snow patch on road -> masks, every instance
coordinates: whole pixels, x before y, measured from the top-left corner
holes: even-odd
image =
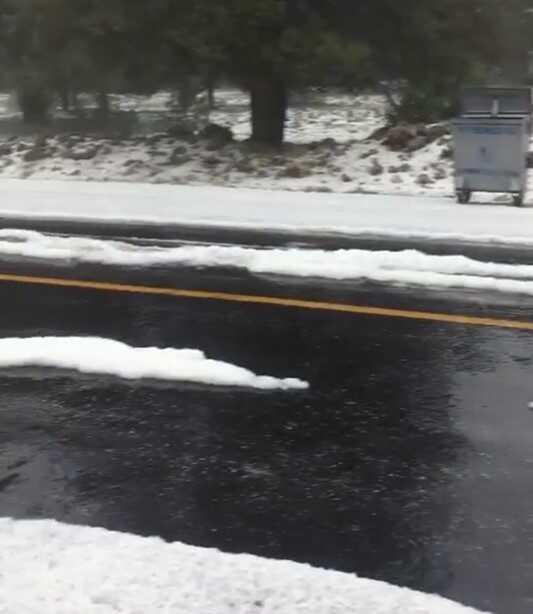
[[[259,376],[244,368],[224,362],[208,359],[202,351],[191,349],[157,348],[153,347],[135,348],[113,340],[89,337],[35,337],[33,338],[8,338],[0,339],[0,368],[24,367],[31,366],[76,370],[84,373],[113,375],[126,379],[139,379],[143,378],[204,384],[210,385],[246,387],[265,390],[299,390],[308,388],[308,383],[294,378],[280,379],[268,376]]]
[[[145,538],[93,528],[68,526],[52,521],[19,521],[0,518],[0,567],[2,571],[0,582],[0,610],[20,614],[40,613],[45,614],[140,612],[146,613],[179,612],[190,614],[229,614],[258,612],[336,614],[475,614],[475,610],[444,599],[339,572],[325,570],[291,562],[269,560],[249,555],[235,555],[176,543],[168,544],[157,538]]]
[[[259,249],[242,247],[191,245],[176,247],[137,246],[129,243],[87,238],[50,236],[35,231],[0,229],[0,254],[48,259],[68,259],[80,262],[125,266],[159,266],[230,267],[244,269],[252,273],[304,277],[315,277],[339,280],[367,280],[376,282],[445,288],[460,288],[533,295],[533,265],[518,265],[478,261],[461,255],[429,255],[416,250],[390,251],[375,251],[356,249],[329,251],[313,249]]]

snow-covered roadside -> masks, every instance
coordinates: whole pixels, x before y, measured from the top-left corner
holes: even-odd
[[[482,207],[457,205],[450,199],[392,195],[344,194],[307,194],[291,192],[221,188],[117,183],[2,180],[0,184],[0,218],[4,218],[3,225],[14,226],[17,219],[67,220],[74,222],[105,222],[190,226],[236,228],[260,231],[329,234],[344,234],[357,237],[372,235],[390,238],[472,242],[476,243],[533,246],[533,210],[494,205]]]
[[[203,140],[190,142],[161,133],[131,138],[62,137],[56,136],[37,141],[30,137],[14,137],[7,142],[0,142],[0,178],[13,178],[37,180],[78,180],[164,183],[180,185],[208,185],[259,189],[355,193],[360,192],[453,195],[452,169],[450,161],[441,157],[447,146],[446,141],[436,142],[413,154],[392,151],[375,141],[356,141],[345,143],[324,139],[314,144],[288,144],[281,152],[255,150],[240,141],[219,146]]]
[[[108,339],[85,337],[38,337],[34,338],[8,338],[0,339],[0,368],[35,366],[74,370],[91,374],[108,374],[127,379],[139,379],[143,378],[205,384],[209,385],[246,387],[264,390],[299,390],[309,388],[307,383],[295,378],[280,379],[268,376],[259,376],[246,369],[224,362],[208,359],[202,351],[190,349],[156,348],[134,348],[122,343]]]
[[[39,180],[77,180],[161,183],[202,186],[207,185],[257,189],[353,193],[359,192],[440,195],[453,196],[453,171],[451,161],[451,137],[442,126],[410,126],[414,133],[410,141],[398,147],[370,137],[386,124],[386,102],[383,96],[365,94],[356,96],[337,92],[317,93],[291,102],[286,125],[286,146],[279,151],[250,147],[245,141],[250,135],[249,98],[235,88],[217,91],[217,107],[208,120],[231,131],[234,139],[205,138],[198,134],[185,134],[176,122],[184,121],[170,111],[173,96],[165,91],[150,96],[116,95],[111,97],[112,108],[119,114],[106,128],[93,125],[88,117],[81,119],[57,111],[57,123],[35,134],[20,122],[20,114],[14,113],[9,96],[0,93],[0,139],[0,178],[17,178]],[[475,194],[475,199],[482,202],[509,203],[508,195]],[[90,116],[91,98],[83,97]]]
[[[113,614],[119,612],[151,614],[170,612],[193,614],[250,614],[257,612],[283,614],[475,614],[475,610],[441,598],[342,573],[320,569],[287,561],[274,561],[248,555],[232,555],[177,543],[168,544],[157,538],[144,538],[97,529],[70,526],[51,521],[20,521],[0,518],[0,611],[10,614],[30,614],[38,611],[43,614]]]
[[[0,142],[0,178],[53,179],[141,182],[327,192],[358,192],[363,191],[426,194],[450,194],[452,190],[450,160],[443,156],[448,149],[449,137],[445,135],[417,151],[392,151],[378,141],[367,138],[385,123],[385,100],[377,95],[353,96],[333,93],[313,96],[289,108],[286,129],[287,146],[281,151],[257,150],[242,142],[250,136],[250,114],[248,96],[236,90],[223,90],[217,93],[218,107],[210,116],[211,121],[232,130],[235,141],[199,138],[162,131],[171,128],[176,119],[169,115],[170,94],[162,92],[151,97],[117,96],[112,97],[113,108],[122,113],[136,112],[139,122],[146,121],[146,127],[138,125],[133,116],[123,116],[124,126],[137,131],[133,138],[126,138],[117,127],[117,134],[108,138],[83,135],[88,126],[82,121],[77,128],[76,119],[66,119],[47,134],[19,136],[28,129],[18,123],[4,97],[0,96],[0,132],[6,135]]]
[[[505,292],[533,296],[533,265],[516,265],[478,261],[464,256],[431,255],[415,250],[389,251],[375,251],[356,249],[329,251],[314,249],[262,249],[216,245],[188,245],[176,247],[140,246],[124,242],[87,238],[52,236],[33,231],[0,229],[0,254],[43,259],[64,260],[122,266],[159,266],[230,267],[244,269],[249,272],[302,277],[315,277],[339,280],[368,280],[377,282],[446,288],[461,288]]]

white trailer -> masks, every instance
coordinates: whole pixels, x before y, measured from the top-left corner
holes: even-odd
[[[454,141],[455,185],[457,200],[461,203],[469,202],[473,191],[512,193],[514,205],[522,205],[527,189],[527,159],[531,126],[531,88],[478,88],[467,90],[463,96],[462,116],[452,123]]]

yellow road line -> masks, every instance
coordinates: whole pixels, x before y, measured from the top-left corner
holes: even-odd
[[[49,277],[43,277],[7,274],[0,274],[0,282],[9,282],[23,284],[51,286],[95,290],[99,291],[164,296],[183,298],[212,300],[229,302],[258,304],[312,310],[339,312],[362,315],[396,318],[478,326],[525,330],[533,330],[533,322],[504,319],[408,310],[315,301],[288,298],[250,295],[221,292],[181,289],[80,280]]]

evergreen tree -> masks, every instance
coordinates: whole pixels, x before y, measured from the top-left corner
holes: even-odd
[[[334,73],[338,71],[340,81],[348,75],[355,76],[367,57],[367,49],[336,31],[331,8],[335,2],[319,2],[308,0],[231,0],[221,3],[216,0],[195,0],[174,10],[174,40],[185,52],[192,64],[215,65],[250,92],[252,121],[252,137],[255,142],[278,146],[283,140],[289,89],[323,81],[335,82]]]
[[[472,80],[482,81],[493,67],[501,66],[502,78],[519,80],[528,61],[529,34],[533,33],[532,0],[372,0],[173,0],[0,0],[0,53],[7,82],[17,90],[26,120],[43,120],[55,94],[67,109],[76,90],[96,93],[103,116],[107,113],[109,92],[127,91],[146,92],[161,88],[180,89],[184,107],[194,79],[211,85],[219,74],[227,76],[250,92],[253,140],[276,146],[283,142],[284,124],[290,91],[312,85],[383,85],[388,93],[396,116],[415,121],[439,117],[451,111],[453,101],[461,85]]]

